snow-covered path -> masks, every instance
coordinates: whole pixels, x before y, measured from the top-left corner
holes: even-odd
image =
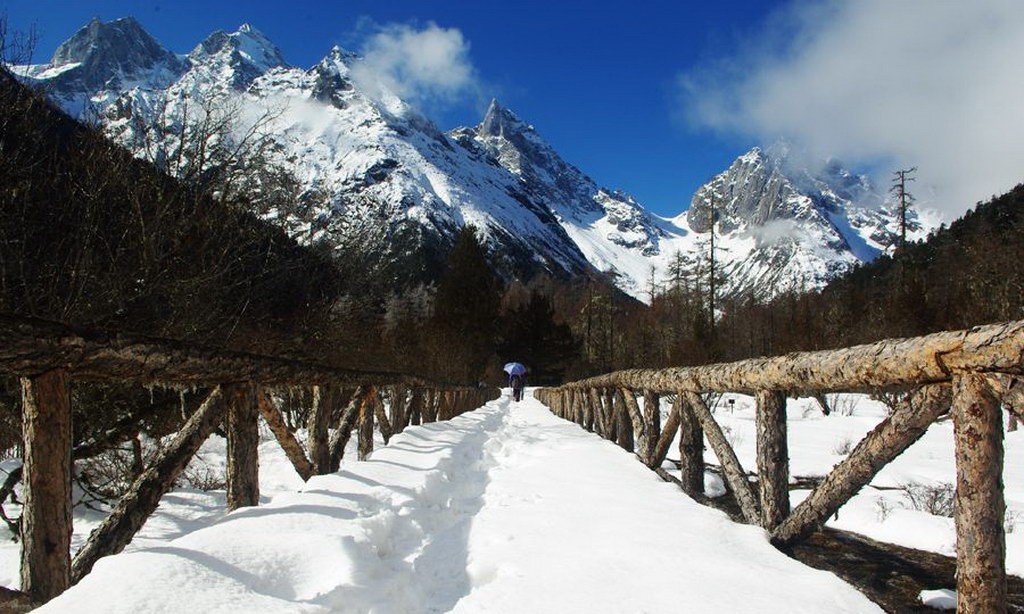
[[[301,492],[280,494],[260,507],[240,510],[212,525],[162,545],[102,559],[87,579],[38,611],[43,612],[479,612],[873,612],[879,609],[841,580],[789,559],[770,546],[763,530],[730,522],[723,514],[695,503],[616,446],[556,417],[531,397],[517,404],[505,397],[451,421],[409,428],[365,462],[347,462],[340,473],[312,478]]]

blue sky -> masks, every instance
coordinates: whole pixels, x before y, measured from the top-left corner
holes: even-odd
[[[170,50],[184,54],[211,32],[250,23],[275,42],[291,65],[310,67],[336,45],[360,52],[431,38],[442,46],[413,47],[390,61],[397,80],[410,73],[393,62],[414,61],[423,49],[438,51],[435,77],[459,75],[456,82],[427,83],[408,90],[415,102],[443,129],[477,124],[492,96],[536,128],[568,160],[606,187],[625,190],[654,212],[670,217],[685,210],[694,191],[748,148],[783,135],[819,155],[836,155],[859,170],[874,171],[882,182],[892,169],[918,166],[920,199],[951,215],[1024,179],[1024,144],[1024,115],[1020,106],[1006,101],[1024,99],[1024,78],[1009,58],[1024,57],[1024,4],[1018,0],[900,0],[817,1],[811,0],[707,2],[702,0],[492,2],[414,0],[314,2],[201,2],[8,0],[0,3],[12,30],[38,29],[36,61],[46,60],[58,44],[96,15],[105,21],[131,14]]]

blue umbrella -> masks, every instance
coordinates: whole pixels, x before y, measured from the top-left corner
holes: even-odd
[[[524,375],[527,371],[526,367],[522,364],[517,362],[512,362],[505,364],[503,370],[510,375]]]

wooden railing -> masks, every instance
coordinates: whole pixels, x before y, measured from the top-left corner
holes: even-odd
[[[802,353],[690,368],[621,371],[538,391],[534,395],[559,415],[616,442],[655,470],[661,466],[678,429],[682,488],[692,495],[703,495],[703,441],[705,437],[718,458],[728,486],[748,523],[764,526],[777,546],[799,541],[818,528],[885,466],[915,442],[937,418],[951,412],[954,424],[957,477],[955,504],[958,612],[1006,612],[1002,403],[1018,414],[1024,403],[1024,320],[914,338],[890,340],[840,350]],[[785,405],[787,397],[817,396],[827,392],[867,392],[906,391],[893,411],[853,449],[795,509],[790,510],[788,487],[789,475]],[[728,392],[755,395],[757,406],[757,488],[753,487],[702,395]],[[660,422],[659,395],[672,395],[674,402],[663,428]],[[643,412],[637,401],[638,392],[644,396]]]
[[[227,436],[227,508],[258,505],[258,419],[261,414],[302,478],[337,471],[353,431],[357,433],[360,461],[372,451],[375,421],[385,440],[407,426],[453,418],[501,395],[498,389],[443,384],[401,374],[345,370],[311,362],[228,351],[163,339],[76,329],[58,323],[0,315],[0,373],[21,377],[24,446],[21,579],[22,589],[37,604],[51,599],[85,576],[100,557],[119,552],[129,543],[200,446],[223,423]],[[71,475],[73,471],[70,386],[73,381],[103,381],[209,389],[208,395],[167,447],[142,471],[115,508],[72,559],[70,555],[72,523]],[[313,403],[308,422],[308,454],[289,430],[271,394],[274,388],[311,388]]]

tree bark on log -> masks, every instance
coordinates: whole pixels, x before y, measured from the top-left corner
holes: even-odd
[[[615,408],[615,394],[613,388],[606,388],[602,396],[602,404],[605,420],[606,432],[605,436],[609,441],[618,442],[618,417]]]
[[[355,424],[364,404],[368,402],[367,398],[369,387],[361,386],[355,390],[342,414],[337,427],[331,437],[330,444],[330,464],[332,473],[338,471]]]
[[[62,370],[55,370],[21,379],[24,447],[23,480],[23,513],[21,523],[21,589],[37,602],[45,602],[64,592],[71,584],[71,568],[70,547],[72,531],[71,488],[72,464],[72,415],[68,374]]]
[[[380,394],[378,394],[378,401],[375,405],[374,411],[375,417],[385,445],[388,444],[393,433],[392,426],[387,416],[386,409]]]
[[[660,398],[658,394],[648,390],[644,392],[644,443],[641,455],[647,465],[653,467],[659,437],[661,430],[661,419]]]
[[[301,445],[287,426],[277,406],[266,392],[258,390],[256,395],[257,401],[257,408],[274,435],[289,460],[302,480],[307,482],[314,473],[313,468]]]
[[[892,414],[867,434],[848,456],[834,468],[803,502],[798,505],[789,516],[772,531],[772,541],[777,545],[783,546],[802,539],[819,527],[867,483],[885,466],[921,437],[932,422],[948,411],[950,404],[950,390],[948,385],[930,385],[921,388],[905,398]]]
[[[196,344],[132,334],[87,330],[49,321],[10,315],[0,315],[0,372],[20,376],[29,376],[62,367],[76,380],[124,381],[145,384],[177,383],[198,386],[213,386],[232,381],[254,381],[266,386],[313,385],[328,383],[354,385],[371,383],[381,385],[399,382],[412,383],[420,380],[402,374],[353,371],[305,361],[232,351]]]
[[[680,435],[679,444],[681,475],[681,480],[684,492],[694,497],[703,496],[705,492],[704,475],[705,471],[704,456],[704,431],[696,414],[690,405],[685,392],[679,391],[677,397],[677,414]]]
[[[952,372],[976,371],[1024,376],[1024,321],[976,327],[968,330],[943,332],[915,338],[889,340],[837,350],[794,353],[783,356],[752,359],[730,363],[688,368],[675,368],[656,370],[624,370],[572,383],[568,387],[626,387],[670,394],[680,388],[693,392],[740,392],[752,395],[763,389],[785,390],[792,396],[809,396],[819,391],[871,391],[880,388],[923,385],[950,381]]]
[[[410,403],[410,417],[409,421],[411,425],[416,426],[420,425],[423,417],[424,397],[424,389],[418,386],[413,388]]]
[[[759,391],[756,398],[757,404],[756,424],[757,432],[757,460],[761,508],[762,512],[761,525],[770,531],[789,515],[790,509],[788,484],[789,474],[786,405],[786,395],[779,391]]]
[[[334,385],[320,385],[313,388],[313,407],[309,417],[307,427],[308,435],[309,458],[316,475],[323,475],[331,472],[329,437],[329,429],[332,415],[335,410],[338,391]]]
[[[744,471],[734,452],[704,401],[698,394],[687,391],[686,398],[689,406],[693,411],[703,430],[722,467],[726,480],[736,499],[747,522],[756,525],[760,523],[760,515],[757,508],[757,504],[753,491]]]
[[[129,542],[156,508],[161,498],[171,487],[178,476],[201,445],[222,421],[225,410],[225,401],[222,389],[218,386],[210,394],[200,407],[187,421],[169,445],[159,453],[149,468],[142,473],[104,521],[91,534],[87,542],[79,551],[72,562],[71,573],[72,583],[77,583],[88,573],[99,558],[120,552]]]
[[[956,550],[957,562],[957,612],[965,614],[1007,612],[1007,593],[1005,567],[1004,500],[1002,479],[1003,463],[1003,435],[1000,402],[981,374],[961,374],[953,378],[953,411],[957,483],[955,497]]]
[[[227,406],[226,418],[227,444],[227,464],[226,471],[228,512],[242,507],[255,506],[259,504],[259,461],[258,457],[259,427],[254,385],[250,383],[226,385],[222,390]]]
[[[426,388],[424,396],[424,404],[422,412],[422,421],[424,424],[434,422],[436,418],[436,401],[437,393],[435,389],[431,388]]]
[[[634,434],[631,419],[626,404],[622,388],[615,388],[613,391],[613,401],[612,405],[616,426],[616,441],[618,445],[628,452],[634,452]]]
[[[604,416],[604,405],[601,401],[601,391],[595,388],[590,388],[590,403],[593,409],[594,415],[594,430],[602,437],[608,438],[608,431],[605,427]]]
[[[391,390],[392,401],[391,408],[391,424],[394,434],[401,433],[408,424],[407,402],[408,390],[404,385],[394,385]]]
[[[678,400],[670,412],[660,433],[651,460],[650,467],[655,468],[660,467],[667,457],[668,450],[680,426]]]
[[[584,428],[589,432],[594,432],[595,428],[595,411],[593,389],[584,389],[580,391],[581,397],[581,401],[583,405],[584,419]]]
[[[373,450],[374,444],[373,440],[374,424],[374,416],[379,400],[376,389],[371,388],[364,403],[360,404],[360,409],[357,420],[358,446],[358,460],[363,461],[367,460]]]
[[[643,456],[643,452],[646,447],[646,436],[644,419],[635,397],[632,391],[626,388],[620,388],[618,391],[621,396],[622,406],[625,411],[625,416],[629,432],[628,440],[625,442],[628,446],[627,450],[632,452],[638,449],[641,462],[647,463],[648,459]]]

